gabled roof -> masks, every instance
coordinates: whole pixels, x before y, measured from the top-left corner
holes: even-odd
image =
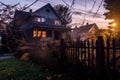
[[[55,12],[53,13],[60,19],[58,20],[62,20],[60,21],[64,23],[65,22],[66,22],[63,17],[56,12],[52,6],[48,3],[49,4],[47,4],[44,6],[33,12],[36,13],[40,11],[46,7],[48,7],[53,11],[51,12]]]
[[[93,24],[89,24],[82,26],[78,28],[76,28],[73,30],[77,33],[85,33],[89,32],[89,30],[93,27],[95,27],[95,29],[98,29],[98,27],[94,22]]]
[[[25,20],[27,18],[31,15],[29,12],[27,12],[16,10],[15,13],[14,19],[17,19],[15,18]]]

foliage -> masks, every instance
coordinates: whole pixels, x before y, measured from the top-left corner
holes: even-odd
[[[37,2],[39,0],[35,0],[35,1],[28,5],[25,5],[21,6],[20,3],[14,4],[8,5],[10,4],[6,4],[0,1],[0,25],[3,25],[0,27],[6,27],[6,31],[3,33],[6,34],[7,38],[7,40],[6,45],[3,45],[8,47],[12,50],[9,51],[16,51],[16,50],[23,42],[22,43],[23,39],[23,35],[24,37],[23,32],[22,34],[19,28],[16,28],[16,27],[13,22],[13,18],[15,13],[16,8],[18,10],[24,11]]]
[[[106,16],[106,19],[113,19],[116,24],[117,22],[117,26],[119,29],[120,23],[120,14],[119,16],[120,8],[120,4],[119,0],[104,0],[105,3],[104,4],[105,9],[107,9],[107,12],[103,14]]]
[[[66,6],[59,4],[60,5],[55,5],[54,8],[58,14],[60,14],[65,20],[66,21],[65,25],[68,24],[72,22],[72,19],[71,10]]]
[[[10,4],[6,4],[0,1],[0,24],[3,23],[9,25],[9,24],[13,19],[14,14],[16,9],[19,10],[23,11],[27,9],[38,1],[39,0],[35,0],[32,4],[28,5],[25,5],[21,6],[20,3],[9,5]]]
[[[81,78],[80,76],[75,74],[76,73],[72,73],[70,70],[68,73],[62,73],[54,71],[54,69],[51,70],[51,69],[44,66],[42,66],[35,64],[30,61],[26,61],[28,62],[24,61],[24,62],[16,58],[11,58],[13,59],[4,60],[0,60],[0,80],[80,80]],[[73,71],[78,71],[76,70],[75,70]],[[59,71],[59,68],[58,69]]]
[[[99,31],[98,35],[99,33],[99,36],[103,36],[103,39],[106,40],[108,40],[106,39],[112,37],[112,35],[108,29],[99,29],[98,33]]]
[[[42,72],[39,67],[39,66],[36,65],[30,62],[22,62],[21,60],[14,58],[15,59],[4,60],[0,61],[0,80],[31,80],[29,79],[35,80],[39,78],[41,78],[41,80],[44,80],[43,75],[42,73],[41,75]]]

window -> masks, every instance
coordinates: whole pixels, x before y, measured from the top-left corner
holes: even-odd
[[[55,25],[60,25],[60,22],[57,18],[55,21]]]
[[[33,30],[33,37],[37,37],[37,30]]]
[[[33,32],[33,37],[37,37],[37,29],[34,29]]]
[[[45,38],[46,36],[46,31],[42,31],[42,37]]]
[[[45,38],[46,36],[46,31],[41,31],[36,29],[34,30],[33,31],[33,38],[38,37],[38,38],[42,37]]]
[[[38,31],[38,37],[42,36],[41,35],[41,31]]]
[[[46,19],[42,17],[41,20],[41,22],[45,22]]]
[[[37,20],[37,22],[41,22],[41,18],[38,17]]]
[[[35,17],[34,21],[37,22],[45,22],[46,19],[43,17]]]

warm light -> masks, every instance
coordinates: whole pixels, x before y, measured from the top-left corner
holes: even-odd
[[[38,31],[38,37],[42,36],[41,35],[41,31]]]
[[[36,37],[37,35],[37,31],[35,30],[33,30],[33,37]]]
[[[42,37],[45,38],[46,36],[46,32],[44,30],[42,33]]]
[[[55,25],[60,25],[60,21],[59,20],[55,20]]]
[[[116,26],[116,23],[113,23],[112,26]]]
[[[33,37],[35,38],[36,37],[40,38],[41,37],[45,38],[46,36],[46,31],[42,31],[35,29],[37,30],[33,30]]]

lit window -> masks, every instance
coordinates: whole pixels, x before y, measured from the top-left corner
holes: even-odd
[[[37,22],[41,22],[41,18],[38,17],[37,20]]]
[[[41,37],[45,38],[46,36],[46,31],[40,31],[36,29],[37,30],[33,30],[33,37],[35,38],[36,37],[40,38]]]
[[[38,37],[41,37],[41,31],[38,31]]]
[[[45,18],[43,17],[35,17],[34,21],[37,22],[45,22]]]
[[[42,17],[41,20],[41,22],[45,22],[45,18]]]
[[[39,17],[35,17],[34,20],[36,22],[41,22],[41,18]]]
[[[33,30],[33,37],[37,37],[37,30]]]
[[[42,31],[42,36],[43,38],[46,37],[46,31]]]
[[[55,25],[60,25],[60,21],[59,20],[55,20]]]

